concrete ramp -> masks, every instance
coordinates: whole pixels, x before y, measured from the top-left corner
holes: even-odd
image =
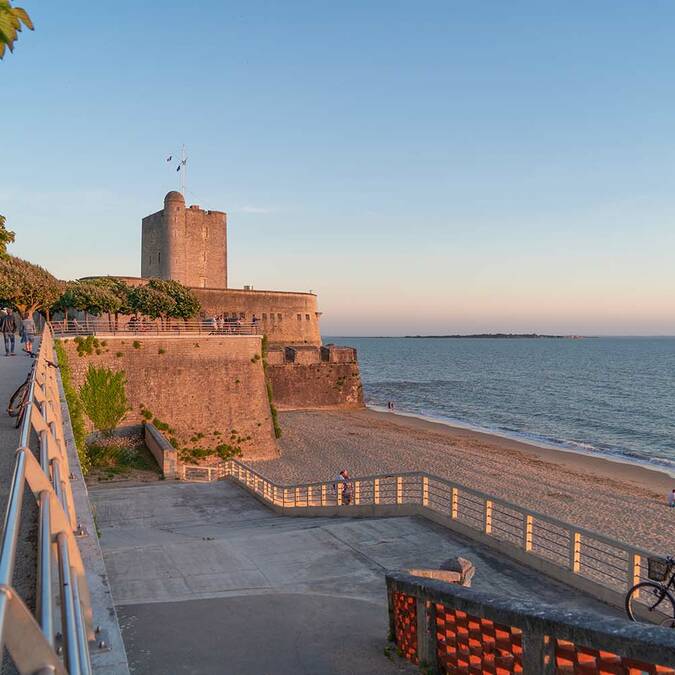
[[[91,490],[108,572],[131,666],[134,673],[316,673],[326,674],[410,672],[410,666],[396,657],[386,657],[388,627],[384,572],[411,567],[435,567],[451,556],[462,555],[477,564],[474,586],[488,592],[528,596],[593,612],[615,612],[582,594],[505,561],[438,526],[416,518],[349,519],[341,518],[290,518],[274,514],[239,487],[227,481],[207,484],[167,482],[141,486],[97,487]]]

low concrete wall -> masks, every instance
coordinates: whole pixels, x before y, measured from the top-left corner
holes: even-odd
[[[169,479],[173,479],[177,478],[177,451],[164,437],[154,425],[147,422],[144,426],[144,439],[147,447],[155,458],[163,474],[164,478]]]

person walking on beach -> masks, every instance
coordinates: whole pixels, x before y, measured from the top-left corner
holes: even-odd
[[[673,488],[673,489],[669,496],[669,506],[671,507],[675,507],[675,488]]]
[[[14,318],[13,313],[10,309],[2,310],[2,315],[0,318],[0,329],[3,335],[6,357],[15,356],[15,344],[16,322]]]
[[[36,356],[33,352],[33,344],[36,333],[36,329],[34,321],[31,315],[27,312],[23,315],[22,324],[23,340],[25,343],[24,351],[28,354],[27,355],[34,358]]]

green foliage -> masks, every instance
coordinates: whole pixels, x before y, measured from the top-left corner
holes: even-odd
[[[148,287],[156,291],[163,293],[174,301],[175,305],[174,309],[166,314],[173,318],[181,318],[187,320],[197,315],[201,309],[201,304],[191,289],[174,280],[152,279],[148,282]]]
[[[10,304],[21,312],[26,312],[30,314],[39,309],[46,309],[52,306],[62,294],[63,282],[59,281],[43,268],[22,259],[9,255],[0,258],[0,298]]]
[[[105,287],[86,281],[74,281],[67,283],[64,291],[56,305],[60,309],[65,310],[70,308],[86,312],[99,317],[103,313],[113,313],[118,312],[121,306],[121,301],[112,291]]]
[[[225,461],[242,455],[241,447],[223,443],[218,445],[215,449],[202,447],[178,447],[179,457],[182,462],[197,462],[200,460],[214,455]]]
[[[114,355],[118,358],[121,358],[123,356],[123,352],[119,351]]]
[[[86,355],[90,355],[96,351],[96,353],[100,353],[100,344],[97,338],[91,335],[84,338],[82,336],[78,336],[74,339],[79,357],[82,357]]]
[[[154,319],[172,316],[177,307],[175,300],[169,295],[150,286],[150,285],[134,287],[129,294],[129,304],[132,311],[137,313]]]
[[[107,435],[111,435],[114,430],[124,418],[129,409],[125,391],[126,379],[124,371],[113,371],[105,367],[97,368],[90,364],[86,374],[84,383],[80,389],[80,397],[85,411],[97,430]]]
[[[153,418],[153,413],[146,409],[141,410],[141,414],[144,419],[149,421],[149,420]]]
[[[132,344],[133,348],[136,349],[140,349],[141,347],[141,342],[137,340],[134,340]]]
[[[57,355],[64,391],[70,415],[74,438],[82,471],[85,476],[89,472],[91,465],[85,441],[86,437],[86,431],[83,407],[77,391],[73,385],[71,370],[66,353],[60,340],[55,340],[55,350]]]
[[[3,258],[7,256],[7,245],[15,241],[15,232],[7,230],[5,226],[6,220],[4,216],[0,215],[0,258]]]
[[[8,48],[10,52],[13,52],[14,44],[18,37],[18,33],[22,31],[22,25],[33,31],[34,26],[27,12],[23,9],[19,7],[13,7],[9,0],[0,0],[0,59],[4,58],[5,49]]]
[[[115,436],[100,440],[88,446],[88,452],[92,462],[92,468],[103,473],[105,480],[114,476],[127,474],[135,469],[149,471],[160,472],[158,465],[149,450],[142,444],[135,443],[130,439]]]
[[[277,439],[281,437],[282,432],[278,417],[278,412],[273,403],[273,393],[270,379],[267,373],[267,359],[268,343],[267,336],[263,334],[261,345],[263,369],[265,374],[265,378],[266,388],[270,411],[275,437]]]
[[[158,354],[160,354],[161,355],[166,353],[166,350],[160,347],[159,349],[158,347]]]
[[[97,277],[87,280],[88,284],[105,289],[116,297],[119,305],[118,309],[112,311],[116,313],[131,314],[132,312],[129,302],[129,297],[132,289],[128,284],[121,280],[113,277]]]

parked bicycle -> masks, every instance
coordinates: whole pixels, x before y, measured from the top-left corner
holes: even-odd
[[[32,376],[36,363],[34,363],[25,380],[11,396],[7,408],[7,412],[10,417],[16,417],[15,427],[19,428],[22,424],[27,406],[30,389],[30,384]],[[51,367],[57,368],[57,365],[47,360],[46,364]]]
[[[627,593],[625,603],[627,613],[631,620],[640,623],[659,624],[666,627],[675,628],[675,558],[668,556],[664,559],[656,558],[648,558],[648,577],[650,581],[641,582],[632,587]]]

